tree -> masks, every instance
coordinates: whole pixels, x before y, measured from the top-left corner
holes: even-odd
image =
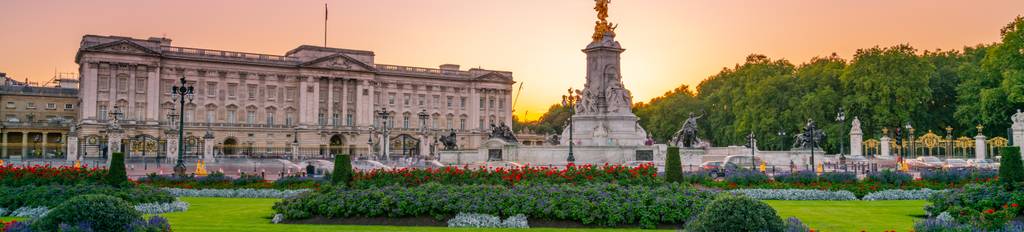
[[[125,165],[124,154],[121,152],[114,152],[111,157],[111,161],[106,178],[107,183],[113,186],[124,186],[129,184],[126,171]]]
[[[931,101],[931,89],[920,87],[929,85],[929,78],[935,75],[935,66],[920,56],[916,55],[916,49],[907,44],[884,48],[876,47],[858,50],[850,64],[845,70],[841,78],[842,85],[848,92],[844,100],[844,105],[848,106],[848,115],[857,115],[870,132],[882,127],[896,127],[904,125],[909,122],[918,124],[912,120],[927,118],[928,111],[925,103]]]
[[[682,169],[680,156],[678,147],[671,146],[668,149],[667,155],[665,163],[665,177],[667,181],[676,183],[683,182]]]
[[[336,184],[344,184],[348,185],[352,180],[352,170],[351,163],[349,155],[343,154],[339,154],[335,156],[333,174],[331,178],[332,183]]]

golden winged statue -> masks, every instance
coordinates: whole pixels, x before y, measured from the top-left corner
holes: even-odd
[[[608,13],[608,5],[610,2],[610,0],[595,0],[596,4],[594,8],[597,12],[598,21],[596,21],[595,30],[592,36],[593,41],[600,41],[608,31],[614,36],[614,30],[617,26],[607,21]]]

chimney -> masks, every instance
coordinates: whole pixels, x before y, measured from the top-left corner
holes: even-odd
[[[171,43],[171,39],[163,37],[150,37],[148,40],[150,41],[159,43],[160,46],[170,46]]]
[[[438,67],[442,70],[445,70],[458,71],[460,67],[458,64],[443,64]]]

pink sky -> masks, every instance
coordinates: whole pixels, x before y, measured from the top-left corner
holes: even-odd
[[[826,56],[834,52],[848,59],[859,48],[908,43],[919,49],[959,49],[964,46],[998,41],[1000,28],[1024,11],[1024,0],[964,1],[942,0],[789,0],[753,1],[612,0],[609,20],[618,24],[617,38],[627,50],[622,57],[623,79],[637,101],[646,101],[682,84],[694,86],[707,77],[743,61],[748,54],[757,53],[801,63],[815,56]],[[362,1],[330,0],[329,46],[376,51],[378,63],[431,67],[446,63],[461,64],[463,69],[474,67],[512,71],[516,80],[525,83],[516,107],[516,115],[535,118],[556,102],[567,87],[582,87],[585,73],[584,55],[580,50],[589,42],[595,17],[592,0],[368,0]],[[2,0],[0,4],[0,71],[16,78],[42,82],[50,79],[54,72],[77,72],[74,55],[83,34],[120,35],[141,38],[164,36],[173,39],[173,45],[224,50],[279,54],[303,44],[323,45],[323,0],[311,1],[241,1],[105,1]]]

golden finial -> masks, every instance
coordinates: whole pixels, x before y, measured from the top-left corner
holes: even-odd
[[[885,136],[889,135],[888,134],[888,129],[887,127],[883,127],[882,130],[882,134]]]
[[[976,127],[977,130],[979,135],[982,134],[982,129],[983,131],[984,126],[980,124],[979,123]]]

